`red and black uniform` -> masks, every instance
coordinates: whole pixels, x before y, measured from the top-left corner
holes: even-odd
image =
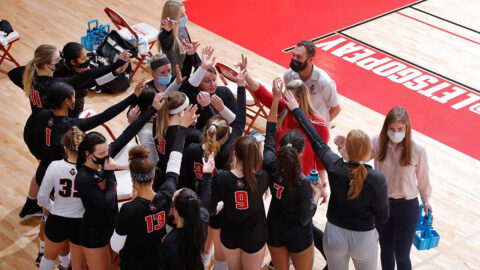
[[[55,116],[51,110],[43,110],[38,113],[36,125],[36,129],[37,139],[36,143],[40,151],[39,159],[41,160],[36,172],[36,182],[40,185],[48,165],[53,161],[62,159],[64,156],[64,149],[61,143],[62,136],[70,129],[74,126],[76,126],[83,131],[88,131],[108,121],[118,115],[137,99],[136,95],[132,94],[122,101],[99,114],[88,118],[81,119],[68,117],[69,116]],[[153,109],[147,114],[151,117],[155,110]]]
[[[85,209],[81,226],[80,227],[80,237],[82,246],[89,248],[98,248],[107,245],[113,232],[118,210],[116,187],[116,180],[114,172],[106,170],[97,171],[82,164],[78,169],[78,173],[75,179],[75,184]],[[113,157],[117,155],[121,150],[138,132],[154,113],[155,109],[152,107],[147,112],[134,122],[113,142],[109,144],[109,156]]]
[[[220,236],[221,241],[224,246],[229,249],[234,249],[239,248],[248,253],[254,253],[259,251],[265,244],[268,239],[268,231],[263,200],[263,195],[268,186],[269,180],[269,176],[267,172],[262,170],[255,173],[256,183],[256,187],[253,191],[247,183],[245,178],[238,178],[230,171],[218,170],[213,180],[212,187],[212,199],[209,212],[214,213],[217,204],[220,200],[224,202],[224,207],[221,212],[220,227],[221,231]],[[210,177],[208,173],[204,177]]]
[[[316,211],[317,206],[311,202],[312,192],[309,179],[302,173],[299,177],[299,184],[295,187],[288,187],[284,182],[281,177],[276,174],[275,153],[275,141],[276,123],[267,122],[267,126],[264,149],[264,168],[270,176],[270,183],[269,185],[272,196],[267,219],[269,234],[268,244],[274,247],[286,247],[289,252],[298,253],[308,248],[313,243],[312,224],[312,218]]]
[[[86,71],[73,76],[58,78],[60,77],[41,76],[35,75],[32,83],[31,92],[29,97],[32,113],[27,120],[24,129],[24,140],[32,154],[39,160],[42,152],[35,143],[35,134],[36,116],[45,106],[45,102],[44,97],[47,93],[48,87],[55,82],[64,82],[72,85],[74,89],[89,88],[95,85],[95,79],[115,70],[116,69],[126,63],[124,60],[119,60],[113,64],[106,66],[89,70]],[[21,66],[9,71],[8,75],[11,81],[23,90],[23,75],[25,70],[25,66]]]
[[[138,197],[132,201],[126,203],[121,207],[115,231],[118,235],[127,236],[125,244],[120,251],[120,267],[122,270],[129,269],[146,269],[159,270],[158,256],[159,246],[166,234],[166,230],[165,226],[172,200],[173,195],[177,188],[178,174],[167,170],[165,180],[158,192],[152,201]],[[183,153],[186,129],[181,126],[172,127],[175,131],[174,141],[170,141],[173,152]]]

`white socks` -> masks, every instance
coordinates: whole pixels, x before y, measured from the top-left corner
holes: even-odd
[[[68,268],[70,264],[70,253],[65,256],[59,256],[60,265],[65,268]]]
[[[43,254],[45,250],[45,242],[41,240],[39,240],[39,253],[42,253]]]
[[[215,261],[213,268],[213,270],[228,270],[228,265],[226,261]]]
[[[39,270],[54,270],[55,268],[55,260],[51,260],[47,259],[43,256],[40,263]]]

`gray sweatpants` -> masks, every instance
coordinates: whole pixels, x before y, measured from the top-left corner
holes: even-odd
[[[327,221],[323,239],[323,245],[326,256],[329,269],[336,270],[343,270],[349,268],[349,259],[352,258],[356,270],[373,270],[377,269],[378,251],[378,234],[376,229],[369,231],[355,231],[344,229],[328,222]]]

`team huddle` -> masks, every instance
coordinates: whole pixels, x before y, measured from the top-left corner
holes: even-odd
[[[58,256],[61,269],[262,269],[267,246],[271,257],[268,267],[276,269],[313,269],[315,248],[321,252],[327,263],[324,269],[348,269],[350,257],[356,269],[377,269],[379,245],[382,269],[411,269],[410,250],[419,214],[419,194],[426,213],[432,210],[429,200],[432,191],[425,149],[413,140],[408,112],[398,106],[389,111],[379,134],[371,138],[363,131],[356,129],[334,139],[339,151],[334,153],[327,144],[337,116],[341,111],[335,83],[325,72],[314,64],[316,48],[310,40],[301,41],[294,48],[289,69],[269,86],[257,79],[248,70],[248,59],[243,54],[237,64],[236,89],[217,85],[214,47],[206,46],[199,52],[199,42],[192,41],[186,27],[188,20],[182,3],[170,0],[164,5],[158,42],[160,52],[149,59],[151,78],[141,80],[129,96],[102,112],[88,117],[81,116],[89,89],[111,82],[127,71],[133,56],[127,51],[118,54],[115,62],[99,67],[92,65],[88,52],[80,43],[68,42],[60,52],[52,45],[38,45],[30,62],[9,72],[10,79],[24,91],[29,100],[32,112],[25,125],[24,141],[39,163],[31,182],[26,202],[20,214],[22,219],[43,215],[40,231],[40,248],[36,262],[41,270],[54,269]],[[248,93],[269,111],[264,135],[256,131],[245,134]],[[93,130],[120,114],[127,109],[126,129],[110,144],[103,134]],[[119,169],[128,169],[133,186],[132,199],[119,205],[117,178]],[[319,204],[328,203],[325,231],[316,227],[312,221]],[[116,163],[117,158],[134,137],[139,145],[128,148],[128,168],[121,168]],[[266,215],[265,200],[271,199]],[[366,164],[373,159],[374,167]]]

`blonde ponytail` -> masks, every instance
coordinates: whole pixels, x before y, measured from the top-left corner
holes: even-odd
[[[204,129],[201,140],[204,145],[204,152],[207,156],[213,153],[215,158],[219,151],[221,147],[224,142],[222,140],[229,131],[229,126],[227,121],[223,118],[219,116],[212,117],[214,118],[209,119]]]
[[[55,46],[46,44],[44,44],[37,47],[34,53],[34,58],[27,63],[25,71],[23,75],[23,85],[26,96],[30,95],[34,77],[35,75],[35,71],[45,65],[51,63],[52,57],[57,50]]]
[[[164,97],[166,103],[158,112],[156,122],[156,133],[154,138],[159,138],[164,137],[167,129],[170,117],[169,111],[177,108],[181,106],[185,102],[187,98],[185,94],[181,92],[177,91],[167,93]]]
[[[77,153],[78,155],[78,148],[85,136],[85,133],[75,126],[72,127],[72,128],[65,133],[62,137],[61,141],[61,145],[65,147],[68,153],[76,155]]]

